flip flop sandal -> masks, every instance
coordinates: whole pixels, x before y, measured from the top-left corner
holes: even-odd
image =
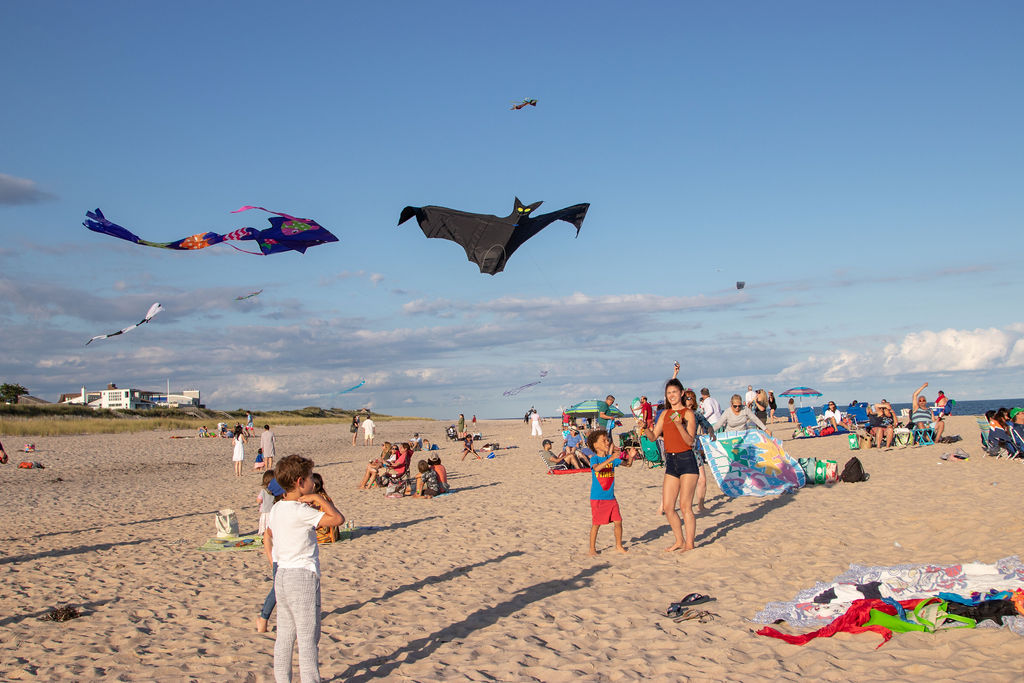
[[[720,615],[706,611],[702,611],[697,616],[699,623],[707,623],[713,620]]]
[[[665,612],[664,615],[670,618],[676,618],[684,614],[688,610],[679,603],[672,603]]]
[[[716,600],[715,598],[699,593],[690,593],[680,600],[679,605],[697,605]]]
[[[690,610],[688,610],[683,612],[680,616],[673,619],[674,623],[678,623],[691,620],[698,619],[700,615],[700,613]]]

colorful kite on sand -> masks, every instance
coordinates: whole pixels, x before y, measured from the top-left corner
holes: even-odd
[[[255,297],[262,293],[263,289],[241,296],[235,297],[235,300],[238,301],[244,300]]]
[[[506,217],[466,212],[439,206],[405,207],[400,214],[399,226],[415,216],[425,237],[451,240],[464,248],[469,260],[479,266],[480,272],[493,275],[503,270],[507,261],[520,246],[554,221],[565,221],[575,226],[577,237],[589,207],[588,203],[579,204],[549,213],[532,216],[532,212],[543,202],[524,205],[515,197],[513,212]]]
[[[149,309],[144,318],[137,323],[118,331],[107,334],[98,335],[91,338],[85,345],[89,344],[93,341],[100,339],[105,339],[114,336],[120,335],[150,321],[153,317],[163,310],[162,306],[158,303],[154,303]]]
[[[261,252],[247,251],[231,245],[235,249],[246,253],[267,255],[290,251],[304,253],[307,248],[338,241],[337,237],[311,219],[304,219],[254,206],[244,206],[233,213],[254,209],[258,209],[275,215],[269,221],[272,227],[262,230],[245,227],[223,234],[211,232],[201,233],[170,242],[154,242],[142,239],[125,228],[108,220],[98,207],[94,212],[88,212],[83,225],[93,231],[146,246],[176,250],[197,250],[223,242],[250,240],[256,241]]]

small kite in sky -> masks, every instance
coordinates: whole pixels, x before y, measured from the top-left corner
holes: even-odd
[[[177,250],[195,250],[230,241],[255,240],[261,252],[247,251],[231,245],[235,249],[247,253],[268,255],[288,251],[297,251],[303,254],[308,247],[339,241],[337,237],[311,219],[304,219],[268,210],[262,207],[245,206],[232,213],[253,209],[261,210],[276,216],[268,219],[272,227],[262,230],[245,227],[223,234],[211,232],[201,233],[170,242],[155,242],[144,240],[123,227],[108,220],[98,207],[94,212],[88,212],[83,225],[93,231],[147,246]]]
[[[528,106],[537,106],[537,99],[525,99],[519,102],[513,102],[513,107],[512,105],[511,110],[520,110]]]
[[[471,213],[438,206],[406,207],[401,211],[399,225],[413,217],[417,219],[423,233],[429,238],[446,239],[457,243],[465,249],[468,259],[479,266],[480,272],[493,275],[503,270],[508,259],[520,246],[550,224],[558,219],[575,225],[577,238],[590,203],[583,203],[549,213],[532,216],[531,214],[542,202],[524,205],[516,197],[513,211],[508,217]]]
[[[541,370],[539,374],[540,377],[542,378],[546,377],[549,371],[547,370]]]
[[[235,297],[235,301],[239,301],[255,297],[262,293],[263,289],[241,296]]]
[[[335,393],[342,394],[347,393],[355,390],[359,388],[365,384],[366,380],[364,379],[357,384],[349,388],[343,390]]]
[[[745,281],[737,281],[736,284],[736,290],[740,290],[744,289],[745,285]]]
[[[517,388],[508,390],[503,392],[503,396],[514,396],[526,389],[540,384],[540,381],[536,381],[524,385]]]
[[[86,344],[87,345],[93,341],[100,339],[105,339],[114,336],[120,335],[150,321],[154,317],[163,310],[162,306],[158,303],[154,303],[149,309],[144,318],[139,322],[123,329],[108,334],[98,335],[91,338]]]

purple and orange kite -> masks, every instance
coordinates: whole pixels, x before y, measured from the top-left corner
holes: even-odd
[[[245,227],[223,234],[209,232],[197,234],[169,242],[154,242],[142,239],[125,228],[108,220],[98,207],[94,212],[88,212],[83,225],[93,231],[147,246],[177,250],[191,250],[200,249],[223,242],[253,240],[257,242],[261,252],[246,251],[230,244],[233,248],[246,253],[267,255],[290,251],[304,253],[307,248],[331,242],[337,242],[338,238],[313,220],[300,218],[254,206],[244,206],[233,213],[254,209],[258,209],[275,215],[269,219],[272,227],[262,230]]]

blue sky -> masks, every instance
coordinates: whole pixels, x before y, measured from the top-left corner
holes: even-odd
[[[686,385],[709,386],[719,398],[752,384],[776,390],[809,384],[835,400],[907,400],[923,380],[959,399],[1019,396],[1024,370],[1024,316],[1013,298],[1024,280],[1017,255],[1024,211],[1023,5],[1017,2],[545,3],[232,3],[42,2],[0,4],[5,101],[0,150],[0,381],[19,382],[46,400],[84,385],[199,388],[207,404],[219,408],[370,407],[383,412],[446,418],[461,412],[487,417],[517,416],[533,403],[543,412],[610,392],[625,401],[642,392],[656,395],[677,359]],[[522,247],[498,276],[482,275],[455,243],[426,239],[413,222],[395,227],[402,207],[432,204],[505,216],[516,197],[552,210],[584,201],[592,204],[578,239],[568,224],[554,223]],[[197,253],[149,249],[90,232],[80,225],[86,210],[101,207],[110,219],[155,242],[267,223],[262,215],[229,213],[245,203],[316,219],[341,240],[300,254],[252,257],[221,245]],[[155,300],[166,308],[149,326],[83,347],[89,337],[136,322]],[[502,393],[541,378],[542,383],[508,399]],[[538,107],[509,111],[522,98],[537,98]],[[238,303],[233,297],[263,288],[262,296]],[[337,394],[365,378],[359,391]]]

